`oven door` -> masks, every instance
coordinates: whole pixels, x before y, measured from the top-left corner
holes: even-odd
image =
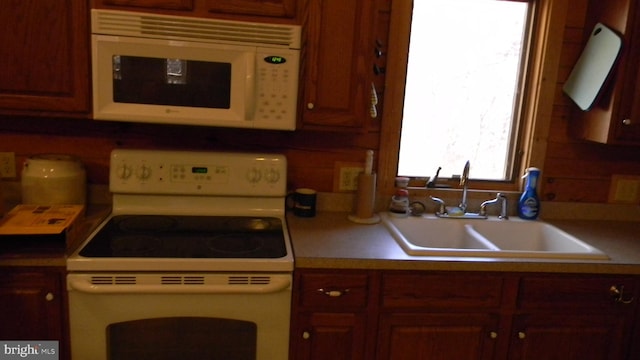
[[[134,359],[261,360],[288,359],[288,348],[291,290],[291,274],[134,274],[122,273],[116,274],[68,274],[68,280],[72,358],[76,360]]]

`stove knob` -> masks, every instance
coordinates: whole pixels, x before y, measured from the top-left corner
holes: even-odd
[[[138,167],[136,171],[136,175],[138,179],[142,180],[146,180],[150,178],[151,174],[151,169],[149,166],[143,165],[139,167]]]
[[[117,167],[116,172],[117,177],[121,179],[127,179],[132,175],[132,171],[131,167],[126,165],[127,164],[120,165],[122,166]]]
[[[256,183],[260,181],[262,176],[262,175],[259,169],[255,168],[250,168],[252,169],[249,169],[246,175],[247,180],[251,183]]]
[[[272,184],[278,182],[280,178],[280,174],[277,169],[273,169],[273,168],[266,171],[265,178],[267,182]]]

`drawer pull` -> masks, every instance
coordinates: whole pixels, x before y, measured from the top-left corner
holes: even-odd
[[[609,291],[611,295],[615,302],[625,304],[629,304],[633,302],[634,301],[634,297],[633,296],[625,298],[624,290],[624,286],[623,285],[617,286],[614,285],[610,287]]]
[[[54,293],[48,292],[45,296],[45,300],[51,302],[49,301],[53,301],[55,297],[53,294]]]
[[[525,339],[526,337],[526,333],[522,332],[518,332],[518,338],[521,339]]]
[[[497,332],[491,331],[490,334],[490,338],[492,339],[496,339],[498,336]]]
[[[350,291],[350,289],[336,290],[321,289],[323,288],[319,289],[316,290],[330,297],[340,297]]]
[[[304,331],[302,334],[302,338],[306,340],[310,338],[311,336],[309,332],[308,331]]]

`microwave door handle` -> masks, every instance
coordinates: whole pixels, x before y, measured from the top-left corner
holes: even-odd
[[[256,81],[257,83],[256,74],[256,66],[257,56],[255,51],[246,56],[246,71],[245,85],[246,89],[245,94],[245,120],[250,120],[254,119],[256,108]]]

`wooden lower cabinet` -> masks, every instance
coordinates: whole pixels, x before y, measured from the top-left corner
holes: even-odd
[[[310,360],[340,359],[349,360],[364,360],[365,334],[365,317],[362,313],[312,312],[302,314],[298,317],[294,355],[291,359]]]
[[[292,359],[346,359],[411,360],[463,359],[536,360],[613,360],[640,359],[635,342],[640,338],[640,310],[638,306],[640,279],[634,276],[587,274],[537,274],[519,273],[396,271],[364,271],[315,270],[296,270],[292,322]]]
[[[335,271],[329,270],[323,271],[307,270],[294,273],[294,289],[292,303],[291,345],[290,358],[300,360],[323,360],[327,359],[336,360],[368,360],[365,341],[367,337],[368,321],[368,297],[370,293],[370,274],[365,271]]]
[[[66,290],[64,286],[64,268],[6,268],[0,267],[0,333],[0,340],[59,340],[59,359],[69,359]]]
[[[551,359],[566,360],[564,359],[590,360],[626,359],[625,354],[625,317],[595,313],[588,314],[584,313],[550,314],[533,314],[517,316],[514,322],[515,331],[512,336],[509,359],[521,359],[526,360]]]
[[[404,314],[382,314],[379,326],[377,359],[401,360],[414,359],[493,359],[494,356],[498,325],[498,316],[489,314],[441,314],[408,313]]]
[[[627,359],[630,354],[630,341],[634,323],[633,317],[637,306],[638,290],[635,277],[597,275],[532,275],[523,277],[519,280],[516,314],[513,321],[509,359],[569,359],[582,360]]]

